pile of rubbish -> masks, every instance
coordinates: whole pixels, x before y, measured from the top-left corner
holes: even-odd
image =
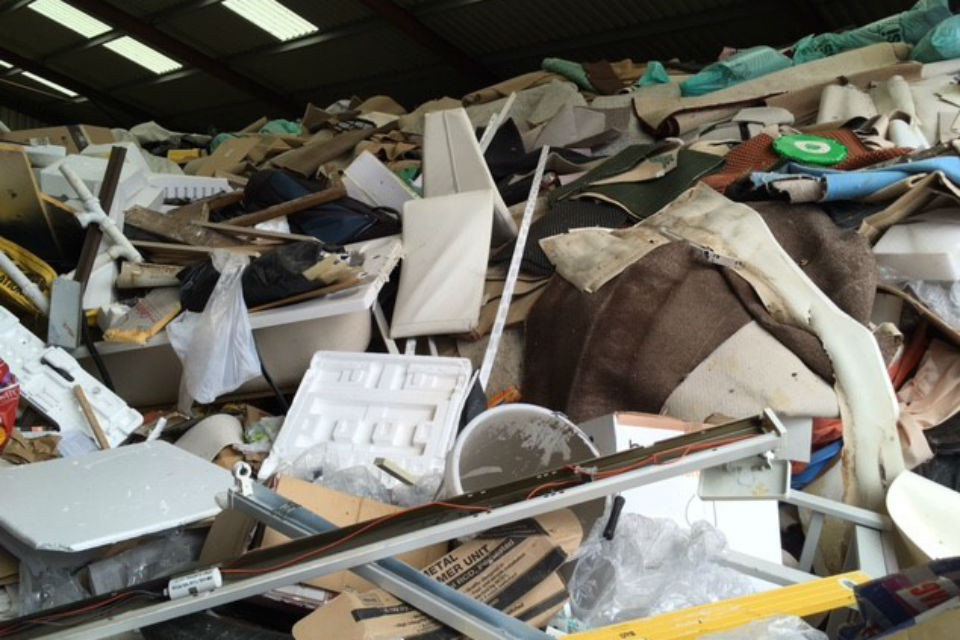
[[[409,111],[388,96],[344,99],[323,108],[309,104],[299,121],[262,118],[241,130],[210,135],[171,131],[152,121],[124,130],[80,124],[0,133],[0,486],[0,637],[39,637],[69,628],[90,639],[138,629],[143,638],[248,637],[341,640],[478,637],[669,638],[932,638],[960,619],[960,203],[960,20],[943,0],[922,0],[912,9],[850,32],[812,35],[787,48],[729,49],[699,72],[670,61],[576,62],[548,57],[540,69],[457,98],[442,97]]]

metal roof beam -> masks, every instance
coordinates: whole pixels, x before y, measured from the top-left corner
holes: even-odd
[[[224,58],[228,64],[256,58],[276,55],[314,46],[338,39],[352,37],[368,33],[383,24],[381,19],[375,17],[356,21],[335,29],[310,34],[284,42],[275,43],[254,49],[233,54]],[[110,91],[115,91],[152,86],[192,75],[197,70],[191,69],[184,69],[159,76],[112,87]],[[425,15],[483,1],[485,0],[441,0],[425,6],[415,15]],[[205,5],[223,0],[191,0],[187,5],[201,4]]]
[[[224,0],[190,0],[147,16],[144,22],[150,25],[155,25],[175,16],[181,16],[212,5],[219,4]],[[125,34],[116,28],[111,30],[96,37],[64,47],[46,55],[41,59],[45,62],[60,57],[91,49],[121,37]],[[28,3],[35,0],[22,0]]]
[[[0,57],[19,68],[43,77],[53,82],[61,85],[100,105],[121,123],[128,124],[151,119],[151,115],[138,107],[77,80],[73,77],[62,74],[0,45]],[[116,114],[121,114],[125,117],[117,117]]]
[[[494,75],[482,64],[453,43],[445,39],[428,27],[413,14],[392,0],[357,0],[362,4],[423,47],[442,57],[467,76],[482,84],[491,84],[494,80]]]
[[[501,51],[487,57],[488,63],[507,63],[531,57],[556,56],[566,51],[626,42],[638,42],[638,55],[642,53],[642,38],[649,36],[665,35],[670,33],[709,26],[716,28],[734,21],[769,13],[781,16],[789,9],[790,0],[771,0],[766,2],[758,3],[749,2],[735,6],[724,6],[675,17],[649,21],[625,28],[600,32],[568,39],[544,42],[531,46]],[[684,52],[675,52],[674,55],[682,55]]]
[[[18,10],[30,4],[34,0],[9,0],[0,4],[0,14],[10,13]]]
[[[102,0],[69,0],[70,3],[117,29],[157,49],[163,53],[185,64],[195,67],[280,110],[285,113],[297,111],[298,107],[274,90],[170,36],[153,26],[140,21],[136,17],[117,8]]]
[[[40,121],[45,124],[52,125],[57,123],[63,120],[63,116],[46,105],[35,103],[29,100],[25,100],[10,88],[9,81],[5,78],[0,80],[0,103],[14,111]],[[0,140],[4,137],[0,132]]]

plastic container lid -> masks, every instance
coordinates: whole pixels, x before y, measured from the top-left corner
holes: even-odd
[[[841,143],[831,139],[810,135],[792,135],[781,137],[774,141],[774,150],[783,157],[803,163],[829,166],[840,163],[847,159],[849,153],[847,147]]]

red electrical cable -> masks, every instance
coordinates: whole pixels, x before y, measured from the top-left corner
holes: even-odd
[[[40,625],[45,624],[49,624],[61,619],[73,617],[101,609],[110,605],[126,600],[139,597],[139,594],[126,593],[122,593],[100,602],[77,609],[35,618],[27,623],[20,623],[14,626],[0,628],[0,638],[8,636],[26,629],[31,625],[35,624]]]
[[[252,569],[221,569],[221,573],[225,575],[255,575],[282,569],[337,547],[358,536],[389,521],[412,512],[436,506],[454,510],[481,512],[489,512],[491,508],[478,506],[464,505],[442,502],[435,502],[417,506],[407,510],[387,515],[372,521],[359,529],[340,539],[317,549],[312,550],[285,562],[267,567]]]
[[[346,536],[325,546],[312,550],[285,562],[267,567],[252,569],[221,569],[221,573],[227,575],[256,575],[282,569],[335,548],[360,535],[402,515],[432,507],[441,507],[453,510],[477,512],[490,512],[491,508],[487,507],[440,502],[434,502],[421,505],[376,519]],[[594,479],[604,479],[638,469],[649,464],[668,464],[683,458],[691,453],[741,441],[752,436],[743,436],[674,448],[654,454],[648,458],[622,468],[605,471],[590,472],[578,466],[566,465],[568,470],[587,475]],[[137,594],[122,593],[101,602],[78,609],[36,618],[28,623],[21,623],[0,629],[0,639],[26,629],[31,624],[44,624],[98,610],[124,600],[137,597]],[[572,485],[578,484],[579,480],[549,482],[535,488],[527,496],[527,500],[537,497],[542,491],[553,488],[562,488]],[[681,454],[674,460],[662,463],[658,460],[660,456],[673,453],[680,450]]]
[[[566,469],[582,475],[586,475],[593,479],[605,479],[644,467],[649,464],[670,464],[685,457],[691,453],[741,441],[752,436],[740,436],[697,444],[688,445],[684,447],[677,447],[656,453],[649,457],[625,467],[604,471],[590,471],[576,465],[566,465]],[[533,499],[546,490],[553,488],[559,489],[572,485],[579,484],[578,480],[571,481],[558,481],[546,483],[535,488],[527,496],[527,500]],[[677,452],[682,451],[676,459],[661,463],[658,457]]]

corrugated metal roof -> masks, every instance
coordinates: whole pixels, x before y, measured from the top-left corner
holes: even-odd
[[[221,0],[109,0],[110,4],[191,48],[252,79],[262,87],[294,102],[312,100],[320,104],[353,94],[392,93],[409,106],[444,94],[458,96],[489,82],[478,75],[483,67],[498,79],[538,69],[543,57],[554,56],[583,61],[630,58],[640,61],[672,58],[710,63],[724,46],[787,45],[810,32],[831,30],[869,22],[911,6],[915,0],[602,0],[392,0],[428,30],[416,32],[370,10],[367,0],[277,0],[319,28],[316,33],[284,43],[220,5]],[[299,112],[277,112],[258,97],[223,82],[187,61],[169,77],[151,78],[149,73],[98,46],[90,48],[82,37],[12,0],[0,0],[0,46],[139,108],[166,118],[172,126],[201,128],[209,123],[229,128],[261,115],[297,117]],[[14,100],[65,121],[76,121],[77,106],[23,93],[0,84],[0,102]],[[106,122],[107,111],[94,110]]]

